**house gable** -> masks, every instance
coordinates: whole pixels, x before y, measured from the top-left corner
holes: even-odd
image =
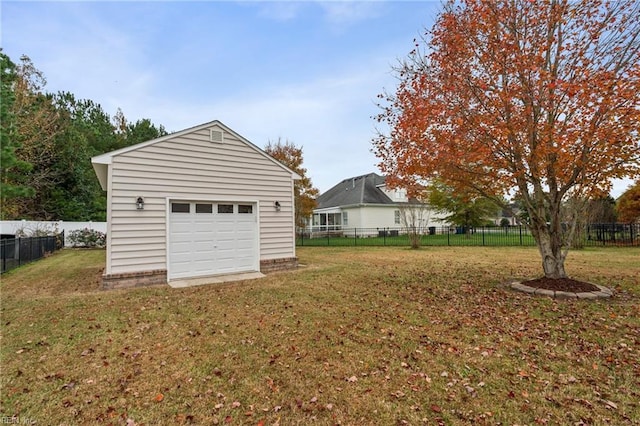
[[[179,140],[182,138],[188,138],[190,134],[206,133],[211,144],[217,144],[224,148],[225,136],[227,141],[237,140],[246,145],[260,155],[272,162],[279,167],[291,174],[292,178],[296,180],[302,179],[299,175],[281,163],[276,160],[264,151],[219,121],[214,119],[214,121],[206,123],[173,133],[148,141],[140,143],[123,148],[93,157],[91,161],[95,172],[101,185],[102,189],[106,191],[108,186],[108,165],[112,164],[115,158],[134,151],[143,150],[154,145]]]

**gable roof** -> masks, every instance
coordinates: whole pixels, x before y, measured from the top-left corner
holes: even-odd
[[[162,142],[191,133],[216,126],[220,128],[225,132],[231,134],[236,138],[260,154],[267,159],[280,167],[290,173],[294,180],[300,180],[301,176],[269,155],[264,151],[228,127],[218,120],[214,120],[200,125],[195,126],[154,139],[126,147],[96,156],[92,157],[91,161],[96,174],[103,190],[107,190],[108,176],[108,166],[113,162],[113,157],[158,143]]]
[[[396,204],[379,188],[385,184],[385,178],[375,173],[368,174],[345,179],[327,191],[320,195],[317,199],[317,209],[349,205],[368,204]]]

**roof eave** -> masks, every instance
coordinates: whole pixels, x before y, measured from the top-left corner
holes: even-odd
[[[339,205],[319,207],[313,210],[331,209],[340,208],[344,209],[346,208],[369,207],[399,207],[400,203],[353,203],[351,204]]]
[[[108,168],[110,163],[106,163],[96,162],[92,160],[92,165],[100,184],[101,188],[106,192],[108,188]]]

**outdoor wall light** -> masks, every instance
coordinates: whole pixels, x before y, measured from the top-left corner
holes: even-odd
[[[143,210],[144,208],[144,201],[142,197],[138,197],[136,201],[136,208],[139,210]]]
[[[275,201],[274,206],[276,211],[280,211],[281,209],[281,203],[280,205],[279,201]]]

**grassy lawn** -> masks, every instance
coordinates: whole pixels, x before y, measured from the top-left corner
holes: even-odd
[[[444,424],[590,424],[639,424],[640,410],[640,249],[588,249],[570,253],[567,265],[570,276],[608,286],[617,292],[613,300],[559,301],[513,292],[501,283],[510,278],[540,276],[539,256],[535,248],[428,247],[415,252],[401,247],[341,248],[298,248],[302,268],[292,272],[275,273],[259,280],[181,289],[164,287],[104,292],[96,291],[105,252],[66,250],[1,276],[1,415],[44,424],[302,424],[343,425]]]

